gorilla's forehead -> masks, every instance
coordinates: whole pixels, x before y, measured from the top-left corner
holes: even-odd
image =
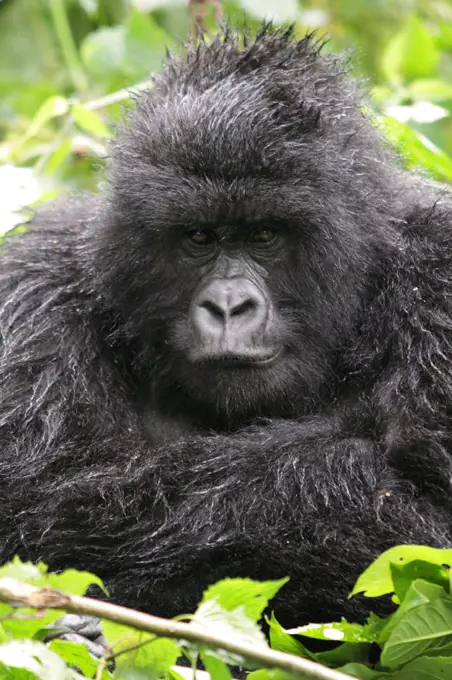
[[[312,93],[310,106],[303,105],[308,94],[286,84],[271,89],[267,81],[264,87],[243,78],[235,82],[227,79],[202,92],[185,89],[160,96],[158,92],[147,95],[140,101],[135,114],[124,129],[118,143],[115,159],[117,168],[115,190],[119,196],[134,188],[124,200],[137,204],[137,213],[147,209],[146,221],[159,228],[169,224],[196,224],[252,220],[259,216],[264,220],[277,216],[286,221],[303,219],[326,223],[335,221],[331,213],[340,214],[350,167],[356,160],[349,130],[345,145],[340,129],[342,118],[331,117],[332,110],[319,119]]]
[[[273,101],[268,89],[240,79],[236,84],[224,80],[205,92],[184,92],[162,100],[150,98],[142,104],[132,130],[138,143],[145,146],[149,161],[158,166],[172,165],[187,174],[197,174],[212,178],[221,177],[230,179],[246,176],[274,177],[291,176],[294,171],[294,154],[297,154],[297,170],[312,171],[313,160],[318,156],[316,133],[319,121],[315,108],[303,109],[300,93],[288,91],[292,97],[298,97],[299,102],[294,118],[290,117],[279,101]],[[288,110],[287,99],[285,105]]]
[[[149,167],[147,173],[147,193],[140,199],[141,205],[147,208],[150,222],[159,230],[174,225],[196,226],[200,224],[221,225],[229,226],[250,223],[283,221],[286,226],[299,223],[301,216],[310,221],[315,205],[315,219],[325,219],[328,201],[323,201],[319,207],[318,187],[311,183],[289,178],[284,184],[270,177],[246,176],[231,179],[224,177],[212,177],[186,172],[182,175],[172,168],[160,169]]]

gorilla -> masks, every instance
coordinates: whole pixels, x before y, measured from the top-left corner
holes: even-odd
[[[227,27],[209,44],[201,39],[187,46],[182,57],[172,58],[126,119],[111,150],[107,183],[99,195],[84,195],[39,209],[23,234],[5,239],[0,256],[0,485],[0,559],[44,560],[53,569],[89,569],[104,579],[114,601],[167,617],[194,610],[204,588],[222,577],[291,578],[274,602],[276,616],[286,625],[360,617],[369,605],[346,597],[357,575],[382,551],[399,543],[423,543],[442,548],[452,544],[452,201],[445,189],[405,171],[383,141],[362,103],[361,86],[350,79],[344,59],[324,54],[313,36],[297,40],[292,30],[265,26],[252,41]]]

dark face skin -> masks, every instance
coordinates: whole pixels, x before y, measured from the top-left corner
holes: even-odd
[[[336,232],[334,220],[342,219],[340,193],[322,196],[306,182],[292,186],[289,178],[281,188],[277,177],[274,182],[253,177],[217,181],[195,176],[181,179],[182,171],[165,174],[147,166],[134,169],[136,186],[144,186],[137,203],[130,193],[122,198],[121,210],[127,210],[127,228],[115,229],[113,244],[123,269],[107,282],[126,322],[124,327],[131,338],[138,338],[141,346],[134,369],[145,411],[169,412],[169,420],[182,418],[193,426],[230,430],[259,417],[289,417],[308,412],[322,399],[334,367],[335,355],[350,324],[356,324],[359,268],[349,254],[354,230]],[[105,252],[113,246],[110,232]]]
[[[211,424],[213,412],[221,427],[231,427],[258,416],[291,416],[291,411],[310,398],[310,391],[318,385],[323,376],[323,365],[317,357],[317,348],[321,339],[314,334],[300,347],[307,327],[316,320],[311,310],[314,300],[300,298],[299,286],[304,268],[306,283],[304,290],[315,290],[314,282],[307,279],[296,237],[287,223],[237,220],[239,226],[219,225],[169,228],[163,235],[163,251],[168,257],[162,266],[161,276],[156,276],[163,288],[162,280],[172,302],[160,318],[165,319],[160,337],[164,336],[163,342],[155,341],[161,348],[159,368],[167,364],[167,395],[179,394],[184,405],[178,404],[177,410],[179,414],[185,410],[201,424],[205,413]],[[159,404],[170,401],[162,394],[162,382],[154,400]]]

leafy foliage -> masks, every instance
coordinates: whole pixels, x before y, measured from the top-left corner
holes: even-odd
[[[314,661],[361,680],[442,680],[452,672],[452,634],[451,551],[419,546],[402,545],[385,551],[360,577],[350,595],[371,598],[393,596],[395,611],[384,619],[371,613],[365,623],[359,624],[345,621],[307,625],[286,631],[272,614],[266,618],[270,635],[268,643],[259,623],[271,600],[288,580],[258,582],[247,579],[226,579],[206,589],[196,613],[188,618],[197,631],[215,635],[229,644],[236,642],[250,650],[269,648]],[[103,620],[103,631],[109,645],[103,659],[94,659],[83,644],[55,639],[45,643],[47,629],[63,612],[55,610],[37,610],[0,603],[0,677],[21,680],[74,680],[82,676],[104,680],[121,679],[181,680],[175,665],[180,657],[187,657],[195,669],[199,660],[215,680],[231,680],[231,665],[255,670],[256,664],[244,654],[235,654],[202,642],[196,643],[156,636],[109,620]],[[41,588],[55,588],[77,595],[84,593],[91,583],[102,587],[101,581],[92,574],[70,570],[57,574],[48,573],[45,564],[23,563],[18,558],[0,569],[0,590],[4,579],[16,579]],[[295,674],[278,669],[262,668],[250,672],[248,680],[290,680]],[[334,649],[315,653],[309,650],[309,640],[313,639],[339,643]]]

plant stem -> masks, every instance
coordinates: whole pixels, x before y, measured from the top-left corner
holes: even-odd
[[[152,81],[146,80],[130,86],[130,87],[121,89],[101,97],[97,99],[86,102],[84,106],[86,109],[95,111],[129,99],[135,93],[148,90],[152,87]]]
[[[305,680],[354,680],[352,677],[309,660],[265,647],[256,647],[234,640],[228,640],[210,632],[198,624],[179,622],[165,619],[120,606],[90,598],[72,595],[56,590],[47,588],[41,589],[10,578],[0,579],[0,600],[16,606],[33,607],[39,609],[55,608],[74,613],[93,616],[109,620],[163,637],[187,641],[213,649],[221,649],[265,668],[273,668],[285,671]]]
[[[51,12],[54,28],[57,35],[66,65],[70,75],[75,90],[79,92],[84,92],[87,88],[87,81],[78,53],[74,40],[63,0],[49,0],[49,4]]]

